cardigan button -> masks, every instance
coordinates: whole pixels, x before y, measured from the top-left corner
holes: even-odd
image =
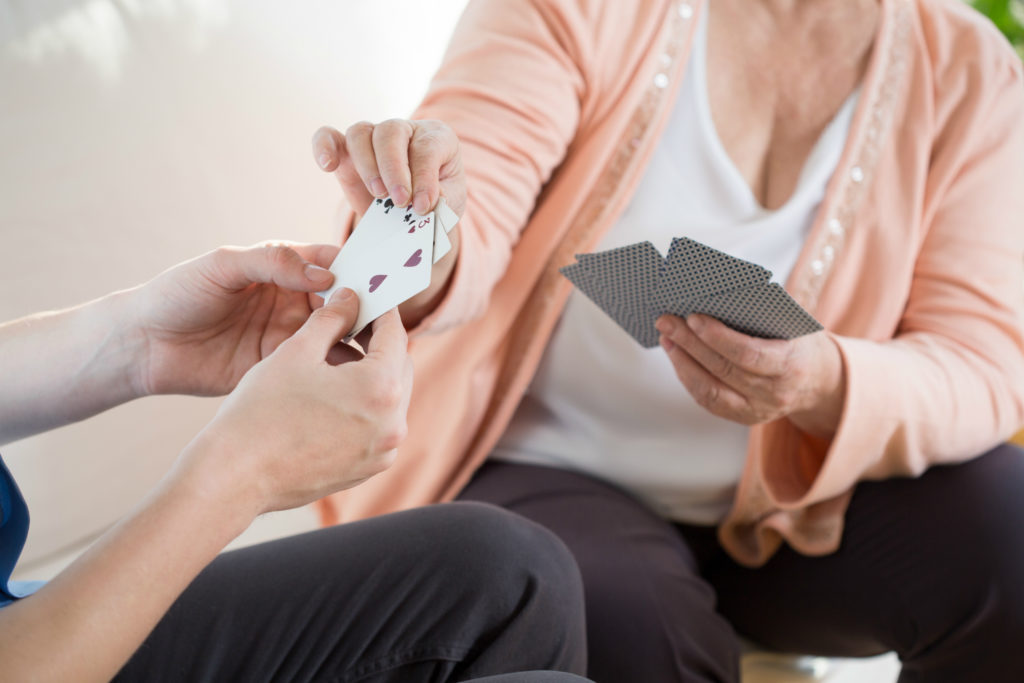
[[[854,166],[850,171],[850,176],[854,183],[861,183],[864,179],[864,173],[863,169],[859,166]]]
[[[693,15],[693,8],[690,4],[686,2],[681,2],[678,9],[679,16],[685,20],[690,19]]]
[[[824,262],[820,260],[814,260],[811,264],[811,269],[814,275],[820,275],[824,272],[825,266]]]
[[[840,220],[836,218],[832,218],[827,222],[827,226],[830,233],[835,236],[839,237],[844,234],[845,230]]]
[[[830,262],[834,260],[835,250],[831,245],[827,245],[823,247],[821,254],[825,262]]]
[[[669,77],[664,73],[659,73],[655,75],[653,81],[655,86],[660,89],[663,89],[667,87],[669,83]]]

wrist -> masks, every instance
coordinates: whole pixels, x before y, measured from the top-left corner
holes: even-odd
[[[148,341],[141,327],[136,306],[136,289],[130,289],[114,292],[97,300],[89,307],[91,315],[90,324],[99,326],[106,331],[103,347],[111,369],[110,383],[121,387],[126,401],[150,395],[144,379],[148,355]]]
[[[831,336],[825,335],[826,361],[823,365],[823,370],[817,375],[820,379],[815,391],[809,393],[809,398],[805,406],[789,415],[789,419],[793,424],[806,433],[822,439],[831,439],[837,431],[845,403],[846,383],[844,363],[838,345]]]
[[[185,447],[167,478],[167,486],[192,504],[208,512],[210,521],[219,525],[225,536],[225,544],[246,530],[255,518],[266,510],[258,490],[245,484],[252,479],[242,472],[228,450],[217,438],[204,431],[199,434]]]

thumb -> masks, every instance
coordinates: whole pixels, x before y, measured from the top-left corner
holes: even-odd
[[[358,317],[359,305],[358,297],[351,289],[343,288],[335,292],[324,305],[313,312],[294,337],[320,354],[320,358],[325,358],[332,347],[350,331]]]
[[[212,279],[225,288],[233,290],[241,290],[254,283],[273,283],[282,288],[297,291],[314,292],[329,288],[333,281],[333,275],[326,269],[308,261],[289,245],[278,243],[265,243],[247,248],[224,247],[212,253],[212,259],[209,263]]]

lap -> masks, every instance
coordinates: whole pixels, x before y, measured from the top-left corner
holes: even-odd
[[[739,630],[758,642],[777,649],[828,655],[858,656],[896,650],[908,667],[918,658],[932,659],[927,666],[944,669],[956,680],[951,668],[970,659],[957,651],[981,643],[1004,655],[1020,648],[1015,644],[1024,628],[1024,532],[1020,531],[1024,515],[1024,452],[1007,444],[967,463],[932,468],[919,478],[864,482],[857,487],[845,518],[845,527],[839,551],[824,557],[805,557],[785,546],[763,568],[747,569],[725,559],[706,574],[720,596],[720,609]],[[1005,668],[1006,657],[992,658]],[[950,659],[940,666],[938,657]]]
[[[496,462],[487,463],[461,494],[460,499],[480,500],[500,505],[550,529],[563,540],[573,554],[582,574],[585,594],[590,677],[602,682],[645,680],[704,680],[696,676],[708,675],[717,680],[738,680],[739,646],[731,627],[715,610],[715,594],[699,573],[699,558],[674,527],[621,490],[586,475],[554,468]]]
[[[763,568],[749,569],[736,564],[718,547],[713,529],[673,525],[661,519],[621,490],[585,475],[552,468],[492,462],[483,467],[462,496],[498,504],[548,527],[566,542],[581,568],[586,596],[591,675],[599,681],[637,680],[637,668],[617,670],[615,662],[654,662],[661,680],[688,680],[667,672],[683,670],[678,657],[694,658],[708,680],[736,680],[729,662],[739,659],[734,629],[763,645],[786,651],[825,655],[862,656],[897,650],[903,659],[905,680],[914,680],[915,671],[931,680],[957,680],[979,671],[978,657],[987,656],[987,680],[1018,680],[1016,639],[1024,628],[1024,537],[1019,526],[1024,517],[1024,451],[1005,445],[967,463],[933,468],[919,478],[860,483],[850,503],[840,550],[825,557],[805,557],[784,546]]]
[[[457,504],[430,507],[326,529],[222,554],[190,585],[121,673],[118,680],[340,680],[452,680],[510,671],[549,668],[582,669],[582,619],[573,625],[573,609],[582,612],[576,570],[563,546],[546,531],[491,506]],[[497,640],[506,631],[523,643],[502,652],[486,647],[485,639]],[[545,651],[544,637],[561,644],[556,652]]]

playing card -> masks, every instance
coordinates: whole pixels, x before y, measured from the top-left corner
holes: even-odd
[[[429,287],[431,267],[434,261],[435,212],[420,217],[409,208],[404,209],[393,204],[390,199],[377,200],[372,203],[329,268],[336,278],[333,287],[319,294],[326,300],[337,289],[348,287],[357,294],[360,304],[359,316],[348,337],[355,336],[368,324],[388,310],[404,302]]]
[[[435,208],[436,219],[443,228],[445,233],[449,233],[459,221],[458,215],[448,205],[443,196],[438,201]]]
[[[693,303],[686,314],[699,313],[716,318],[735,330],[751,336],[774,339],[790,339],[822,330],[823,326],[808,313],[777,283],[764,283],[749,287],[732,290],[708,297]]]
[[[435,226],[433,238],[433,250],[432,263],[436,263],[448,253],[451,249],[451,242],[440,220],[436,220],[436,211],[435,213]]]
[[[656,318],[647,304],[648,293],[654,284],[663,261],[662,256],[650,242],[643,242],[593,254],[578,254],[578,262],[597,288],[595,302],[643,346],[650,347],[657,344],[658,334],[654,326]]]
[[[411,210],[395,206],[390,198],[375,199],[370,205],[344,244],[342,248],[357,251],[370,244],[381,243],[408,228],[408,223],[415,215]]]
[[[661,313],[669,312],[683,301],[692,301],[729,290],[769,282],[772,273],[759,265],[734,257],[688,238],[677,238],[672,241],[670,249],[649,299],[650,305]]]
[[[387,311],[401,304],[427,288],[430,283],[432,260],[431,256],[434,233],[434,219],[431,213],[410,223],[410,228],[378,244],[356,253],[357,263],[348,263],[348,271],[343,266],[336,274],[336,286],[349,287],[358,295],[360,303],[359,314],[349,336],[355,336],[368,324]]]
[[[581,261],[559,269],[569,280],[640,344],[646,347],[657,346],[658,333],[654,325],[654,320],[644,302],[640,286],[636,287],[637,294],[624,294],[628,286],[622,283],[628,281],[638,272],[643,273],[645,267],[629,268],[633,254],[618,253],[607,263],[604,258],[590,259],[585,257],[598,255],[578,255]],[[617,300],[607,295],[609,288],[624,292],[623,298]],[[653,246],[647,243],[657,260],[652,264],[655,274],[661,257]],[[621,282],[612,282],[616,276]],[[635,246],[644,249],[643,243]],[[618,261],[617,265],[610,261]],[[641,276],[637,276],[638,283]]]
[[[648,241],[593,254],[577,254],[577,262],[561,269],[565,276],[640,344],[649,348],[657,346],[660,335],[654,325],[660,315],[667,313],[685,318],[693,313],[703,313],[720,320],[731,327],[751,336],[788,339],[818,331],[823,327],[778,285],[770,282],[771,272],[761,266],[729,255],[687,238],[674,239],[668,255],[664,259]]]
[[[649,289],[653,286],[657,278],[664,259],[651,242],[642,242],[594,254],[577,254],[577,260],[592,277],[602,285],[602,298],[630,307],[644,308]]]
[[[451,249],[451,244],[448,234],[459,220],[458,216],[448,205],[443,197],[439,199],[434,211],[435,219],[434,248],[432,263],[436,263],[448,253]]]

